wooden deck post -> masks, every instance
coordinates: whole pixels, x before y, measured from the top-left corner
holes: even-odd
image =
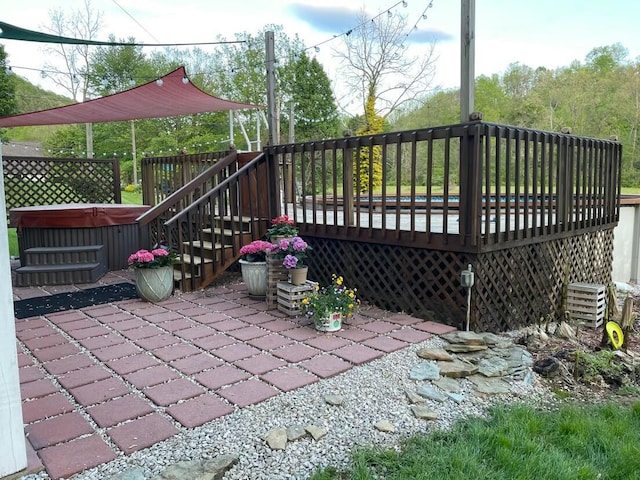
[[[480,238],[480,209],[481,201],[480,197],[481,191],[480,186],[481,182],[480,173],[480,144],[481,136],[480,132],[481,124],[469,125],[467,133],[461,140],[460,161],[460,219],[459,226],[462,239],[464,245],[477,246]]]
[[[27,467],[26,451],[21,404],[20,386],[18,372],[12,289],[9,256],[6,207],[5,200],[4,176],[2,170],[2,154],[0,145],[0,211],[1,215],[0,224],[0,426],[0,478],[19,472]]]

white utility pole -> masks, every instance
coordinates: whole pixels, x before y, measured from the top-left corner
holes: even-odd
[[[2,154],[0,141],[0,293],[0,478],[19,472],[27,467],[26,451],[17,358],[15,323],[11,277],[11,270],[9,253],[5,193],[2,165]]]

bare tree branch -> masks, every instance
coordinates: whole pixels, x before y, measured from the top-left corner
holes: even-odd
[[[406,43],[408,32],[406,17],[399,15],[388,16],[384,14],[368,21],[366,13],[362,9],[359,19],[359,27],[344,37],[345,50],[335,51],[335,55],[342,63],[342,77],[352,94],[363,107],[364,111],[368,96],[373,95],[376,100],[376,113],[385,118],[395,110],[408,102],[418,99],[428,91],[433,80],[435,69],[435,43],[427,44],[423,55],[418,56],[408,55]]]
[[[58,73],[59,69],[58,63],[50,62],[45,63],[45,69],[49,71],[48,75],[54,83],[69,92],[76,101],[87,100],[88,86],[88,76],[90,64],[90,45],[72,45],[54,44],[45,47],[44,51],[51,57],[61,59],[65,66],[65,71]],[[63,10],[58,8],[49,12],[50,20],[50,25],[42,28],[56,35],[91,40],[95,40],[102,24],[102,12],[96,11],[92,8],[91,0],[84,0],[84,8],[73,12],[68,17]]]

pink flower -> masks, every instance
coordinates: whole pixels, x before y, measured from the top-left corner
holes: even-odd
[[[151,251],[151,253],[155,256],[165,256],[169,255],[169,252],[166,250],[162,248],[158,248]]]

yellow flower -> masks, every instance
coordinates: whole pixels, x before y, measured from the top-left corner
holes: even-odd
[[[352,309],[354,306],[353,302],[352,304],[351,302],[348,306],[349,309]]]
[[[349,291],[349,297],[353,299],[355,295],[353,291]]]
[[[341,276],[336,279],[336,284],[338,285],[342,285],[343,283],[343,277]]]
[[[302,301],[302,304],[306,304],[305,305],[309,303],[309,299],[308,298],[304,298]]]

